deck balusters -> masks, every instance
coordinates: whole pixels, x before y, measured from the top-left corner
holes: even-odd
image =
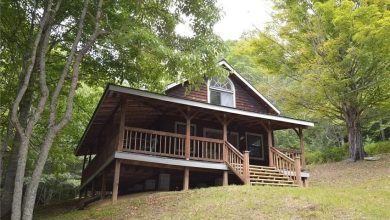
[[[185,135],[160,131],[128,127],[126,126],[123,143],[123,150],[137,153],[141,153],[173,157],[184,158],[185,156],[185,143],[186,145]],[[200,137],[190,136],[190,159],[223,162],[223,152],[224,144],[223,140]]]

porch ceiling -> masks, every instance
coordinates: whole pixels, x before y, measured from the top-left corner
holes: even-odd
[[[109,85],[106,89],[91,119],[87,128],[84,133],[76,151],[76,155],[85,155],[90,153],[94,153],[98,150],[99,142],[99,138],[104,138],[103,130],[110,124],[114,128],[119,126],[120,116],[120,110],[121,100],[126,100],[126,126],[147,128],[162,116],[184,118],[181,112],[190,109],[191,112],[197,112],[196,118],[211,121],[216,121],[215,115],[221,116],[225,115],[229,118],[233,118],[235,122],[242,123],[248,126],[263,126],[267,124],[274,130],[293,128],[304,128],[315,125],[311,122],[304,121],[277,116],[267,115],[244,111],[226,107],[210,105],[210,104],[180,99],[158,94],[113,85]]]

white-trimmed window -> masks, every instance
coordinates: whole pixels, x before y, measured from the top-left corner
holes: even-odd
[[[224,82],[220,82],[216,79],[212,79],[208,81],[208,103],[218,105],[230,107],[235,107],[235,90],[234,85],[231,80],[228,77]]]

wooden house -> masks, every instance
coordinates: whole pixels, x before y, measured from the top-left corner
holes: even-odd
[[[279,116],[281,112],[251,85],[235,70],[223,59],[219,64],[229,72],[229,76],[223,83],[213,79],[206,80],[199,90],[193,90],[186,94],[187,83],[170,85],[163,95],[115,85],[108,85],[76,150],[76,156],[84,156],[84,162],[80,190],[80,195],[98,194],[103,197],[110,193],[114,202],[118,199],[116,195],[149,190],[185,190],[192,188],[219,185],[237,184],[298,186],[307,185],[308,173],[304,171],[305,164],[304,155],[303,129],[314,126],[312,122]],[[299,150],[282,150],[274,146],[273,130],[294,129],[300,141]]]

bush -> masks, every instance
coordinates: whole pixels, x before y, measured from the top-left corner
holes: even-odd
[[[365,150],[367,154],[371,156],[374,155],[382,154],[386,153],[390,153],[390,141],[381,141],[379,142],[367,144],[364,147]]]
[[[343,146],[341,147],[330,147],[319,150],[310,151],[306,152],[305,157],[307,165],[308,164],[316,164],[329,162],[333,162],[340,161],[346,159],[348,150],[347,151],[348,147],[347,146]]]

